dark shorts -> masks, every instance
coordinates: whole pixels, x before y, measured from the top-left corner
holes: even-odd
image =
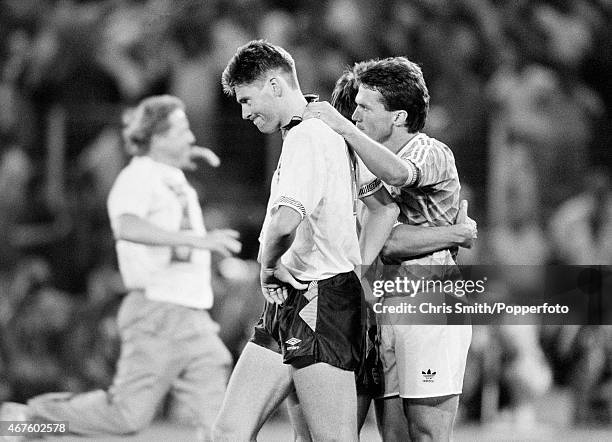
[[[279,312],[283,307],[276,304],[265,302],[263,311],[257,323],[254,327],[254,331],[250,341],[258,345],[280,354],[281,352],[279,330]]]
[[[375,314],[371,308],[367,307],[367,325],[366,338],[364,344],[364,355],[361,366],[356,371],[356,386],[358,394],[366,394],[372,397],[378,397],[382,395],[383,391],[383,374],[379,351],[379,337]],[[281,354],[278,320],[279,316],[277,311],[283,307],[274,304],[266,303],[263,311],[257,323],[254,328],[254,333],[250,340],[251,342],[275,352]]]
[[[310,282],[308,290],[297,290],[290,287],[287,300],[279,310],[279,335],[284,362],[297,368],[301,368],[321,362],[346,370],[356,371],[361,367],[363,358],[366,321],[366,306],[361,285],[354,272],[347,272],[324,280]]]
[[[374,398],[380,397],[384,393],[382,360],[380,359],[379,344],[380,338],[376,321],[376,315],[371,307],[367,306],[367,327],[364,351],[364,356],[362,364],[360,368],[356,373],[356,383],[357,393],[367,395]]]

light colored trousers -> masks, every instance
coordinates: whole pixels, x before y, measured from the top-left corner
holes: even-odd
[[[52,393],[35,397],[27,403],[34,416],[53,421],[68,421],[70,432],[84,435],[123,434],[139,431],[150,424],[167,394],[171,394],[170,417],[175,421],[199,428],[202,435],[208,437],[213,423],[222,403],[231,366],[231,355],[217,335],[218,326],[210,317],[207,311],[188,308],[168,303],[149,301],[142,292],[132,292],[124,299],[118,314],[118,325],[121,338],[121,352],[112,386],[108,391],[98,390],[82,394]]]

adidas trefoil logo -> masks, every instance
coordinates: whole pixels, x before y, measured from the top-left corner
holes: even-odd
[[[294,337],[285,341],[288,345],[286,349],[287,350],[296,350],[300,347],[297,344],[301,342],[301,340]]]
[[[433,383],[434,382],[434,378],[436,374],[436,373],[434,370],[432,373],[431,369],[428,369],[427,372],[423,371],[422,370],[423,379],[424,377],[423,382],[429,383]]]

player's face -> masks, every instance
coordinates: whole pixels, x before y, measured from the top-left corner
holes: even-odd
[[[236,100],[241,106],[242,114],[243,119],[252,121],[261,133],[273,133],[280,129],[281,123],[278,111],[278,102],[277,104],[269,81],[257,81],[252,83],[235,86],[234,89]]]
[[[172,164],[178,165],[186,163],[188,160],[191,147],[195,142],[195,137],[191,130],[187,117],[184,111],[180,109],[175,109],[168,117],[168,121],[170,125],[169,129],[164,133],[155,135],[153,139],[154,144],[152,147],[169,159]]]
[[[355,99],[356,107],[352,117],[359,129],[376,141],[383,143],[391,136],[393,128],[393,121],[396,113],[386,110],[383,104],[383,98],[380,92],[370,89],[360,85],[358,92]]]

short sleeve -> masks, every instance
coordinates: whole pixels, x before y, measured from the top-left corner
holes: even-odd
[[[401,187],[423,187],[436,184],[442,180],[448,166],[448,159],[442,150],[429,144],[424,144],[418,143],[414,148],[402,155],[402,159],[413,171],[413,179]]]
[[[122,215],[130,214],[145,218],[149,212],[152,201],[152,196],[150,183],[151,177],[142,176],[134,170],[124,169],[116,180],[109,194],[107,202],[108,210],[111,221],[115,220]]]
[[[303,218],[313,213],[323,196],[326,183],[324,181],[326,164],[325,166],[323,147],[317,140],[316,134],[312,132],[318,128],[303,123],[289,132],[284,142],[281,156],[277,190],[276,192],[277,198],[273,203],[273,207],[284,205],[296,210]]]

